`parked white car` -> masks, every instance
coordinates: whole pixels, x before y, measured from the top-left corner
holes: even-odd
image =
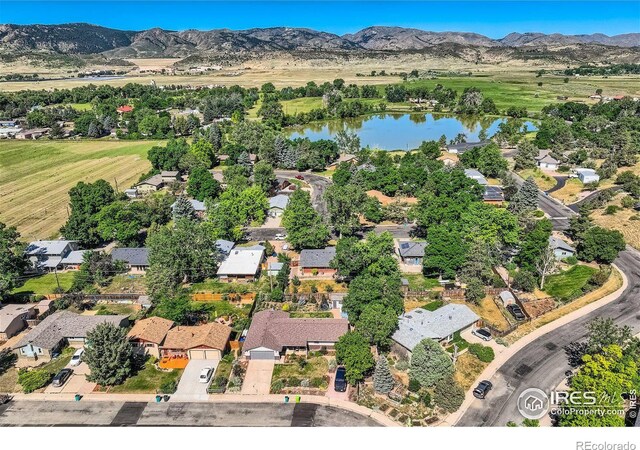
[[[70,361],[70,366],[77,366],[81,363],[84,352],[84,348],[79,348],[81,349],[76,350]]]
[[[213,371],[212,367],[204,367],[201,371],[200,373],[199,380],[201,383],[208,383],[212,377]]]
[[[286,237],[287,236],[281,233],[277,233],[276,235],[275,233],[275,240],[285,240]]]

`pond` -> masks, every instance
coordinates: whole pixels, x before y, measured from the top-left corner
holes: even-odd
[[[448,141],[454,138],[460,133],[465,134],[468,142],[479,141],[478,134],[484,129],[489,137],[497,132],[499,124],[507,120],[503,118],[486,117],[452,116],[420,113],[422,114],[380,114],[362,117],[311,123],[304,126],[291,128],[289,138],[306,137],[313,141],[321,139],[330,139],[343,128],[355,132],[359,135],[362,147],[367,147],[385,150],[408,150],[417,148],[423,140],[437,140],[444,134]],[[523,121],[523,127],[526,126],[528,131],[536,131],[536,127],[531,121]]]

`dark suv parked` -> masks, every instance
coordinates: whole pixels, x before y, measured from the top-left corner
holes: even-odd
[[[347,388],[346,375],[346,369],[342,366],[337,368],[334,386],[335,391],[340,392],[345,392]]]
[[[521,321],[525,320],[526,318],[525,314],[519,306],[515,304],[511,304],[506,307],[516,320]]]
[[[474,397],[481,399],[484,399],[488,393],[492,388],[492,384],[491,382],[487,380],[482,380],[474,390],[473,393]]]
[[[73,370],[68,368],[65,368],[61,370],[61,371],[57,373],[53,379],[52,384],[55,387],[60,387],[64,385],[67,381],[73,372]]]

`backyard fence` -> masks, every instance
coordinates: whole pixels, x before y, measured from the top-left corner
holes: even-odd
[[[247,304],[251,304],[254,302],[256,294],[252,292],[242,294],[236,293],[220,293],[202,292],[192,294],[192,300],[202,302],[209,302],[228,301],[234,303]]]

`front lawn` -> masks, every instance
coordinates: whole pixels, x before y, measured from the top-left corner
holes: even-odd
[[[540,169],[536,168],[537,169],[526,169],[517,173],[525,180],[532,176],[534,180],[539,189],[543,191],[546,191],[554,187],[557,183],[555,179],[551,176],[546,174]]]
[[[135,375],[127,379],[123,384],[111,387],[108,392],[115,393],[137,393],[141,394],[146,393],[154,394],[159,392],[163,386],[173,383],[177,386],[183,370],[177,369],[169,371],[165,371],[157,369],[154,364],[156,358],[149,358],[145,363],[144,368]]]
[[[568,270],[558,274],[548,276],[545,283],[545,291],[551,296],[560,301],[566,301],[574,298],[576,294],[580,293],[583,287],[597,269],[583,265],[576,265]]]
[[[285,388],[309,387],[319,389],[326,389],[328,386],[328,373],[329,367],[327,359],[321,356],[307,357],[293,355],[288,357],[288,362],[284,364],[276,364],[272,375],[271,388],[271,393],[278,393]],[[302,381],[307,380],[308,384]]]
[[[56,275],[53,272],[28,279],[23,285],[13,290],[12,294],[16,295],[23,294],[29,294],[42,295],[53,294],[58,286],[56,279]],[[71,288],[75,272],[63,272],[57,274],[60,287],[66,291]]]

